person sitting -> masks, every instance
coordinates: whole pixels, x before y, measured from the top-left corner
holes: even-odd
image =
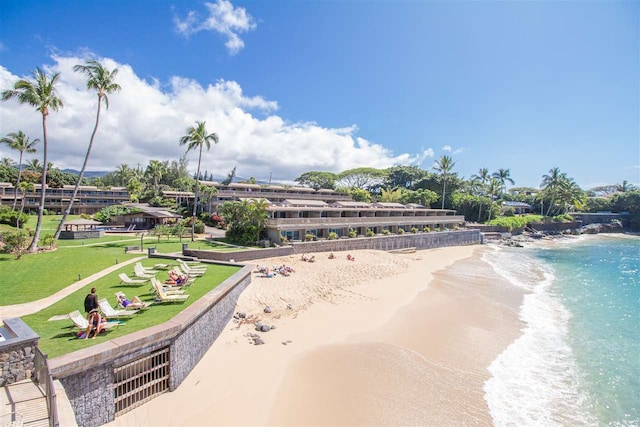
[[[307,254],[302,254],[301,259],[301,260],[306,262],[307,260],[308,262],[308,259],[306,255]]]
[[[98,310],[94,309],[89,312],[88,317],[89,326],[88,326],[84,339],[88,339],[90,334],[93,329],[94,334],[93,339],[102,331],[102,322],[107,319],[102,319],[102,318]]]
[[[120,304],[123,308],[127,309],[138,308],[144,308],[147,306],[138,296],[134,296],[130,301],[123,293],[117,295],[118,304]]]
[[[175,270],[171,270],[168,274],[170,278],[163,283],[174,286],[182,286],[186,283],[187,279],[188,278],[183,275],[178,274]]]
[[[334,259],[335,257],[333,253],[330,253],[328,257],[328,259]]]
[[[349,254],[347,255],[347,259],[351,261],[355,261],[355,258]]]
[[[313,254],[308,260],[308,262],[315,262],[315,257]]]

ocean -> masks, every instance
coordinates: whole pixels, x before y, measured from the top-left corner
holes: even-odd
[[[520,318],[524,324],[522,335],[505,350],[488,368],[492,376],[484,385],[485,397],[495,426],[546,425],[571,425],[640,426],[640,236],[600,235],[561,238],[549,244],[535,245],[523,248],[495,247],[485,253],[482,258],[512,284],[527,290],[520,311]]]

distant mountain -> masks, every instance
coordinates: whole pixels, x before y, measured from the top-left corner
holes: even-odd
[[[87,178],[102,177],[113,171],[85,171],[84,176],[85,177]],[[80,175],[80,171],[73,169],[62,169],[61,172],[68,173],[76,175]]]

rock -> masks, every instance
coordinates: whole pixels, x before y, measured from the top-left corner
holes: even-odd
[[[270,330],[276,329],[276,325],[271,325],[270,329],[272,329]]]
[[[285,307],[289,310],[293,309],[292,308],[291,304],[287,304],[287,307]]]
[[[258,322],[255,322],[255,325],[257,329],[260,329],[262,327],[262,323],[260,321],[256,321]]]
[[[268,306],[267,305],[264,309],[264,312],[267,313],[271,313],[272,311],[272,309]]]
[[[287,345],[287,343],[288,342],[284,341],[283,340],[282,345]]]
[[[266,325],[262,325],[260,329],[263,332],[267,332],[271,330],[273,328],[270,326]]]

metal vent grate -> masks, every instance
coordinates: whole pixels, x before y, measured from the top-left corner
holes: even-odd
[[[114,384],[116,416],[121,415],[163,393],[169,389],[170,368],[169,363],[169,348],[167,347],[114,369],[114,374],[115,380]]]

